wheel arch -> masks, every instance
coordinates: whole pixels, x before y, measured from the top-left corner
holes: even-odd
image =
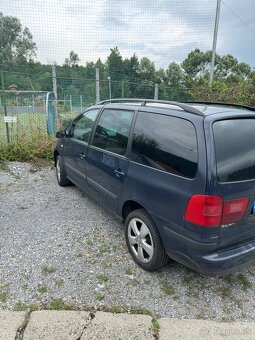
[[[133,211],[139,209],[144,209],[148,214],[148,212],[145,207],[141,205],[141,204],[134,200],[129,200],[125,202],[122,207],[122,218],[124,223],[126,219],[129,214]]]
[[[59,153],[56,149],[53,154],[53,156],[55,167],[56,165],[56,161],[57,157],[59,154]]]

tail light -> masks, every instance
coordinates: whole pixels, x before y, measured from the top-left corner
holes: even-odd
[[[192,223],[207,227],[214,227],[223,224],[235,222],[241,220],[246,210],[249,198],[236,199],[238,200],[223,201],[222,196],[197,195],[193,195],[189,200],[186,210],[185,214],[184,219]]]

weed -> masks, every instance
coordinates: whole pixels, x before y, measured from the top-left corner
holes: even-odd
[[[130,268],[127,268],[125,272],[126,272],[126,274],[130,276],[134,274],[135,270],[134,272],[134,269],[133,269],[129,267]]]
[[[139,280],[135,279],[133,279],[129,281],[128,284],[130,286],[138,286],[140,284]]]
[[[240,273],[240,275],[239,273],[237,277],[237,281],[242,287],[244,291],[245,289],[245,291],[251,288],[252,287],[252,283],[250,282],[246,276]]]
[[[42,272],[45,276],[46,275],[56,272],[56,269],[53,267],[49,266],[45,266],[43,267],[42,268]]]
[[[61,299],[56,299],[52,301],[51,300],[50,307],[49,309],[56,310],[75,310],[75,309],[74,305],[70,304],[68,304]]]
[[[64,280],[62,279],[57,280],[55,281],[55,285],[59,288],[59,287],[63,286],[64,282]]]
[[[94,244],[93,240],[89,239],[87,239],[86,242],[87,245],[92,246]]]
[[[145,279],[144,282],[144,284],[148,285],[152,282],[148,279]]]
[[[111,246],[108,244],[104,244],[100,245],[99,249],[100,253],[104,253],[111,252]]]
[[[47,292],[48,289],[46,288],[48,287],[42,286],[38,288],[38,292],[42,294]]]
[[[15,311],[23,311],[27,310],[34,311],[38,308],[37,307],[35,304],[27,304],[20,301],[17,303],[16,303],[15,307]]]
[[[101,301],[104,299],[104,294],[99,292],[95,294],[95,296],[96,300]]]
[[[127,310],[124,309],[124,308],[119,305],[115,305],[111,307],[111,312],[115,314],[122,313]]]
[[[223,299],[228,298],[232,299],[232,291],[230,287],[220,287],[219,290],[220,294]]]
[[[235,279],[233,275],[231,274],[229,274],[225,276],[224,275],[223,279],[226,283],[231,285],[235,283]]]
[[[156,319],[153,319],[152,322],[152,324],[154,331],[158,333],[160,330],[160,325]]]
[[[151,316],[152,314],[152,313],[149,309],[141,307],[132,306],[130,309],[130,313],[133,314],[138,314],[147,315]]]
[[[160,289],[165,293],[165,294],[170,296],[175,294],[175,290],[173,286],[167,282],[165,282],[167,281],[163,282]]]
[[[1,161],[0,159],[0,170],[1,170],[5,172],[9,172],[9,168],[8,163],[7,161]]]
[[[7,299],[7,293],[5,292],[0,292],[0,301],[1,303],[5,303]]]
[[[101,274],[102,275],[98,275],[97,277],[99,281],[101,284],[104,283],[108,282],[109,279],[107,275]]]

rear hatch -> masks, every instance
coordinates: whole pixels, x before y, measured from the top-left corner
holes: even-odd
[[[255,114],[249,114],[249,111],[242,110],[242,116],[237,114],[231,117],[228,113],[224,118],[216,120],[209,118],[209,131],[211,143],[208,152],[208,162],[209,166],[208,181],[209,185],[208,190],[211,195],[221,196],[223,200],[223,211],[222,224],[219,231],[219,247],[234,246],[247,243],[255,239]]]

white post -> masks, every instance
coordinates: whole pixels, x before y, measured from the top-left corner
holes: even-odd
[[[71,113],[73,108],[72,107],[72,95],[70,95],[70,109]]]
[[[110,76],[108,77],[107,78],[109,82],[109,98],[110,100],[112,96],[111,95],[111,77]]]
[[[210,76],[210,80],[209,82],[211,87],[213,81],[214,69],[215,62],[216,48],[217,42],[218,30],[219,22],[220,12],[221,0],[217,0],[216,16],[215,19],[214,36],[213,40],[212,55],[211,65]]]
[[[99,72],[99,68],[96,68],[96,102],[97,104],[100,100],[100,87]]]
[[[157,100],[158,100],[158,94],[159,86],[156,82],[155,84],[154,91],[154,99]]]

